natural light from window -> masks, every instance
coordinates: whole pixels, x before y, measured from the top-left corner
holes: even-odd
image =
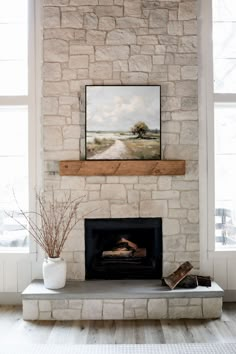
[[[1,166],[0,181],[0,250],[11,247],[24,247],[28,246],[28,233],[17,223],[13,219],[6,215],[6,211],[9,212],[15,211],[21,223],[25,223],[21,216],[17,212],[19,211],[14,200],[13,191],[20,206],[24,211],[28,210],[28,202],[29,198],[28,191],[28,0],[9,0],[7,1],[0,1],[0,41],[1,45],[0,58],[0,162]]]
[[[215,237],[217,250],[226,249],[236,249],[236,191],[235,186],[236,164],[236,100],[232,100],[233,94],[236,94],[236,0],[213,0],[213,49],[214,71],[214,115],[215,137]]]

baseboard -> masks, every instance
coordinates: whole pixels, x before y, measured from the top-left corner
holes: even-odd
[[[22,305],[22,300],[21,293],[11,293],[3,292],[5,293],[0,293],[0,305]]]
[[[223,302],[236,302],[236,290],[224,290]]]

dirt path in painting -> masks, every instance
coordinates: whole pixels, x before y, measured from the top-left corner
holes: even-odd
[[[91,159],[103,160],[116,159],[124,159],[128,152],[126,147],[124,143],[120,140],[116,140],[114,144],[108,148],[108,149],[101,153],[99,153],[91,157]]]

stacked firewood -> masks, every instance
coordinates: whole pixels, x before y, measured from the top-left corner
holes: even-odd
[[[127,257],[139,257],[143,258],[146,257],[146,248],[139,248],[137,244],[126,239],[127,238],[122,237],[117,243],[111,250],[107,250],[102,252],[102,256],[103,258],[122,257],[120,258]]]
[[[198,285],[201,286],[211,287],[211,280],[210,276],[189,275],[189,273],[193,267],[190,262],[184,262],[179,268],[168,276],[163,278],[163,285],[167,285],[171,288],[169,289],[174,289],[175,287],[188,288],[196,288]]]

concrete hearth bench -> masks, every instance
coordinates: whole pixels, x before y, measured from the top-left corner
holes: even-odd
[[[23,318],[26,320],[104,320],[109,319],[116,320],[147,319],[178,319],[182,318],[201,319],[211,319],[221,317],[222,307],[223,291],[214,281],[211,288],[197,286],[195,289],[178,289],[170,290],[166,287],[161,286],[160,281],[156,280],[125,280],[69,281],[64,289],[56,290],[50,290],[45,288],[42,280],[35,280],[26,288],[22,294],[23,304]]]

